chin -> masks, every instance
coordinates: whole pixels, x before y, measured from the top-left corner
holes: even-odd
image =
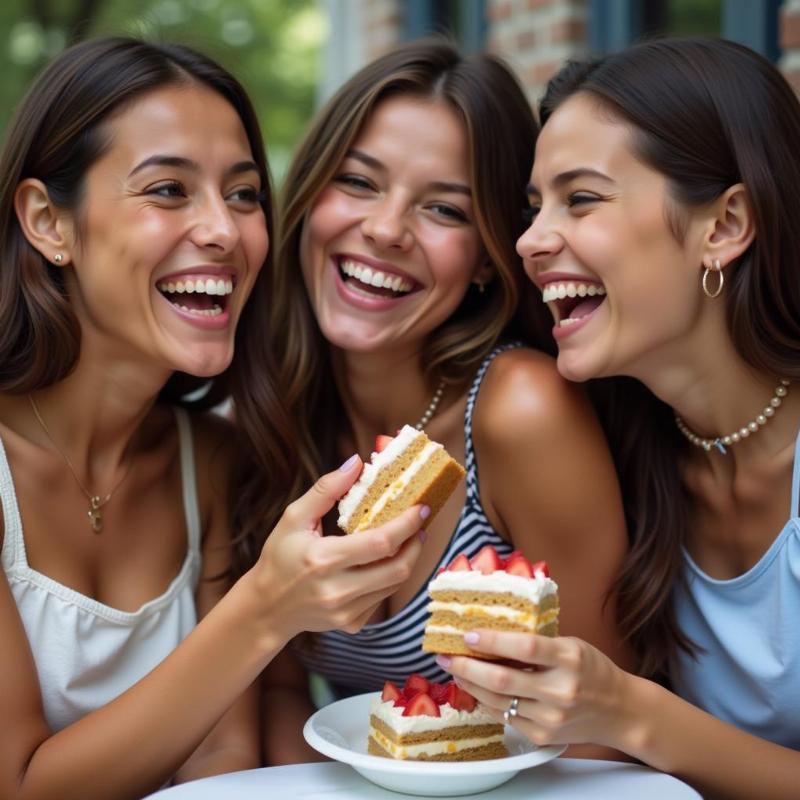
[[[226,348],[225,352],[212,353],[206,352],[197,354],[193,357],[188,358],[184,357],[176,361],[174,369],[199,378],[212,378],[222,373],[230,366],[233,356],[233,348]]]
[[[576,353],[559,351],[556,363],[559,374],[565,379],[575,383],[581,383],[594,378],[601,377],[596,369],[592,369],[585,359],[581,359]]]

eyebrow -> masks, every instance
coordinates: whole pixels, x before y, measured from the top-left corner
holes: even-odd
[[[615,184],[614,180],[600,171],[590,168],[581,167],[560,173],[554,177],[551,183],[556,189],[578,178],[592,178],[599,179],[607,183]],[[528,194],[540,194],[539,190],[532,184],[528,184],[527,191]]]
[[[183,157],[157,154],[149,157],[142,161],[130,172],[128,177],[131,177],[141,171],[151,166],[164,166],[187,170],[195,172],[200,172],[200,165],[195,161]],[[225,176],[236,175],[251,171],[261,173],[256,163],[250,160],[245,160],[236,163],[226,170]]]
[[[473,196],[469,186],[459,183],[443,181],[433,181],[427,185],[432,190],[439,192],[464,194],[469,197]],[[367,166],[376,170],[385,172],[387,169],[384,163],[368,154],[356,149],[352,149],[347,153],[346,157],[351,157],[363,163]]]

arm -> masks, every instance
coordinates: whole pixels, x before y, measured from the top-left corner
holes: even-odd
[[[195,596],[198,620],[203,619],[231,587],[227,576],[230,567],[231,543],[229,519],[230,500],[228,489],[234,454],[230,443],[233,439],[228,424],[212,415],[203,418],[198,416],[193,427],[198,495],[203,520],[202,569]],[[253,683],[234,703],[177,773],[174,781],[178,783],[233,771],[260,767],[260,751],[257,683]]]
[[[0,798],[107,800],[142,797],[169,779],[288,640],[302,630],[343,629],[357,631],[366,621],[377,603],[408,578],[422,543],[416,534],[423,522],[417,506],[378,529],[353,537],[322,537],[320,519],[357,478],[360,464],[356,463],[323,477],[307,494],[289,506],[264,547],[257,563],[199,623],[189,636],[150,674],[110,703],[52,736],[43,717],[35,668],[7,581],[0,581],[0,632],[5,656],[0,661],[0,718],[16,735],[0,737]]]
[[[309,698],[308,674],[287,646],[270,664],[262,675],[264,748],[264,762],[271,766],[327,760],[306,743],[302,735],[302,729],[307,719],[315,710]]]
[[[560,632],[579,637],[593,644],[626,669],[636,668],[632,652],[623,642],[616,623],[613,588],[627,549],[627,533],[615,468],[599,423],[582,392],[559,375],[551,358],[530,350],[515,350],[499,356],[488,373],[476,407],[474,426],[482,501],[494,523],[531,561],[546,560],[560,588]],[[587,745],[569,750],[568,755],[607,758],[620,756],[607,749]]]
[[[800,753],[759,739],[704,712],[656,684],[623,671],[600,651],[581,640],[563,637],[551,639],[534,635],[481,631],[471,647],[543,669],[533,672],[469,658],[438,658],[467,690],[494,710],[499,720],[514,696],[521,698],[513,725],[537,744],[596,742],[624,751],[657,769],[668,772],[694,785],[705,797],[729,800],[790,800],[797,797],[797,781],[800,774]]]

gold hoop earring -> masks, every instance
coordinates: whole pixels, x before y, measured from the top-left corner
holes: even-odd
[[[61,264],[63,261],[63,255],[60,253],[56,253],[53,257],[53,261],[57,264]]]
[[[710,268],[706,266],[702,278],[702,288],[705,295],[710,298],[715,298],[719,296],[723,289],[724,283],[724,275],[722,271],[721,264],[719,259],[714,259]],[[718,274],[718,283],[714,291],[710,291],[708,287],[708,277],[711,272]]]

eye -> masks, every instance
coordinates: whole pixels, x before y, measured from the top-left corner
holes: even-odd
[[[529,207],[523,207],[521,214],[522,218],[525,223],[529,225],[533,223],[537,216],[540,210],[540,205],[532,203]]]
[[[571,208],[577,206],[600,201],[600,197],[596,195],[583,192],[576,192],[568,196],[567,205]]]
[[[168,181],[159,183],[145,189],[144,194],[153,195],[163,198],[169,199],[173,199],[186,197],[186,192],[184,187],[179,181]]]
[[[468,222],[468,217],[462,210],[455,206],[444,203],[431,203],[425,207],[435,214],[444,218],[448,221],[463,222]]]
[[[266,193],[258,190],[251,186],[246,186],[237,188],[227,195],[227,200],[237,203],[248,205],[253,205],[260,204],[266,201]]]
[[[353,189],[366,191],[370,191],[375,189],[374,185],[366,178],[362,176],[354,174],[343,174],[338,176],[334,180],[334,182]]]

